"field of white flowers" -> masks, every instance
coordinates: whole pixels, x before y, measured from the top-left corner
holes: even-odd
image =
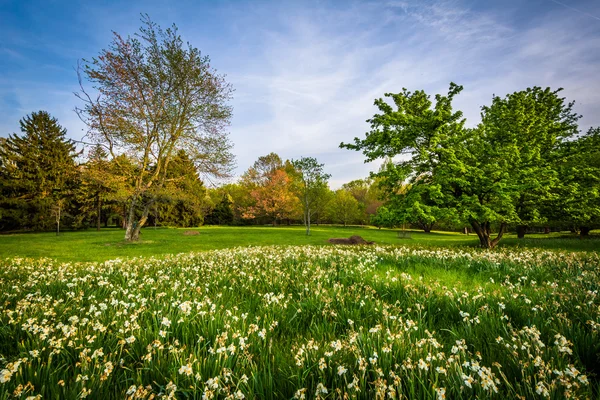
[[[253,247],[156,258],[142,258],[83,264],[61,264],[48,260],[11,259],[0,262],[0,399],[19,398],[77,399],[228,398],[232,399],[277,398],[405,398],[414,399],[525,398],[598,398],[600,387],[600,256],[596,253],[570,253],[535,251],[432,250],[397,247]]]

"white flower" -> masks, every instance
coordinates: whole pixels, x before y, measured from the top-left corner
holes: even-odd
[[[439,400],[444,400],[446,398],[445,393],[446,393],[446,389],[444,388],[438,388],[437,390],[436,388],[437,398]]]
[[[136,339],[133,335],[129,337],[124,340],[129,344],[131,344],[135,342]]]
[[[245,399],[245,395],[239,390],[235,393],[235,398],[239,400]]]
[[[163,325],[169,327],[171,326],[171,321],[165,317],[163,317],[161,323]]]
[[[338,366],[337,371],[338,375],[340,375],[340,376],[346,373],[347,371],[347,369],[346,368],[342,366]]]
[[[4,370],[0,371],[0,383],[4,383],[9,382],[12,376],[12,372],[7,369],[2,369]]]
[[[182,375],[184,374],[188,376],[192,375],[192,369],[191,364],[189,364],[181,366],[178,372],[178,373]]]
[[[317,396],[319,394],[327,394],[328,392],[327,388],[321,383],[318,383],[316,391]]]

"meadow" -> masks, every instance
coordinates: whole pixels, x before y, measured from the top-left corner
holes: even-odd
[[[200,235],[166,238],[179,230],[146,230],[142,238],[153,243],[117,247],[117,238],[100,237],[91,232],[67,254],[65,245],[56,245],[54,251],[63,253],[63,260],[21,258],[13,254],[0,263],[0,398],[176,398],[283,399],[392,398],[429,399],[571,398],[594,399],[600,395],[600,256],[596,252],[515,247],[510,237],[505,247],[486,252],[473,247],[476,237],[438,234],[421,243],[416,233],[411,241],[398,239],[393,231],[363,230],[357,233],[381,244],[352,247],[321,245],[328,236],[348,236],[349,229],[322,228],[306,239],[293,230],[298,245],[281,245],[287,228],[202,228]],[[113,259],[117,251],[131,257],[139,250],[178,252],[191,246],[187,240],[197,240],[196,253]],[[593,243],[562,238],[545,239],[533,237],[522,244],[544,243],[551,248],[566,243],[581,250]],[[59,243],[42,233],[29,246],[7,245],[4,236],[1,250],[31,255],[43,240]],[[257,245],[204,251],[197,250],[234,244],[242,239]],[[86,252],[88,259],[104,259],[97,262],[66,261]],[[208,231],[220,238],[208,240]]]
[[[187,229],[163,228],[156,229],[149,227],[142,230],[141,240],[137,242],[127,242],[123,240],[124,230],[112,228],[100,230],[66,231],[57,236],[53,232],[0,234],[0,258],[17,256],[38,258],[43,257],[63,261],[77,262],[88,261],[103,261],[116,258],[162,255],[229,248],[240,246],[301,245],[326,245],[329,238],[359,235],[378,244],[437,247],[476,247],[479,243],[476,234],[467,235],[449,232],[439,232],[425,233],[421,231],[410,231],[411,239],[399,239],[396,230],[356,226],[345,227],[324,225],[314,225],[311,229],[311,235],[306,237],[303,226],[252,226],[244,227],[208,226]],[[581,240],[575,235],[564,232],[548,234],[528,234],[525,239],[517,239],[515,235],[506,235],[499,246],[505,247],[559,249],[574,251],[592,251],[600,249],[600,232],[593,232],[589,239]],[[196,231],[198,235],[191,236],[184,234],[189,231]]]

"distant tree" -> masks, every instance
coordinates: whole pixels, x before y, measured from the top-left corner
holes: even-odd
[[[231,198],[228,194],[224,193],[222,197],[216,204],[212,211],[208,213],[204,220],[205,224],[210,225],[231,225],[234,221],[234,214],[232,208],[232,204],[233,202]]]
[[[333,222],[339,223],[345,225],[350,224],[362,219],[362,214],[359,202],[350,192],[344,189],[340,189],[335,192],[333,199],[329,202],[328,213]]]
[[[246,218],[254,218],[257,216],[263,216],[268,218],[275,225],[277,220],[287,219],[291,217],[297,208],[298,203],[298,199],[294,194],[291,187],[291,181],[286,172],[282,169],[275,169],[267,174],[267,180],[261,185],[254,188],[250,193],[254,201],[254,205],[249,208],[246,214]]]
[[[590,230],[600,226],[600,128],[590,128],[588,132],[575,140],[564,143],[559,162],[559,188],[553,200],[547,203],[546,217],[551,220],[561,225],[579,229],[581,236],[587,236]]]
[[[317,203],[324,188],[327,188],[327,182],[330,176],[323,171],[324,164],[319,164],[315,158],[307,157],[303,157],[298,160],[292,160],[291,164],[294,168],[297,180],[297,184],[295,188],[295,192],[301,203],[303,212],[303,221],[306,228],[306,235],[310,235],[310,230],[311,218],[315,212]]]
[[[270,176],[278,170],[282,169],[284,165],[279,155],[273,152],[267,155],[259,157],[257,161],[246,171],[242,177],[241,181],[249,187],[258,186],[267,184]]]
[[[83,219],[95,217],[96,230],[100,230],[102,219],[102,212],[109,195],[113,190],[115,178],[109,161],[107,155],[102,146],[96,145],[89,152],[87,162],[81,166],[80,181],[78,187],[75,192],[75,198],[78,203],[79,219],[79,225],[84,225]]]
[[[159,218],[162,225],[188,227],[198,226],[202,225],[206,208],[206,188],[198,175],[196,167],[190,158],[184,150],[180,150],[172,160],[170,166],[163,189],[157,193],[157,204],[155,204],[156,214],[153,218]]]
[[[298,200],[292,191],[292,179],[286,170],[280,157],[274,153],[267,154],[269,155],[259,157],[257,161],[245,172],[241,179],[240,184],[246,187],[250,195],[251,201],[248,203],[242,217],[249,220],[256,219],[266,219],[274,225],[276,224],[277,220],[288,219],[292,217],[298,207]]]
[[[360,215],[359,215],[358,219],[361,224],[367,223],[370,219],[370,217],[376,213],[378,207],[382,205],[381,196],[377,181],[371,178],[364,179],[360,179],[351,181],[342,185],[342,188],[352,194],[359,204]]]
[[[190,44],[184,45],[175,25],[164,31],[150,20],[148,16],[143,16],[143,26],[135,37],[124,38],[116,33],[110,46],[83,66],[83,74],[92,84],[98,96],[87,93],[82,84],[78,96],[83,102],[82,108],[77,110],[83,121],[88,125],[90,137],[105,148],[118,164],[118,154],[127,154],[136,161],[135,174],[130,177],[135,187],[128,201],[125,241],[138,241],[140,228],[146,223],[149,212],[157,200],[158,193],[165,187],[172,160],[180,150],[184,149],[200,173],[220,177],[228,176],[233,164],[232,146],[225,130],[231,118],[231,108],[227,103],[232,93],[231,86],[210,67],[210,59]]]
[[[0,143],[0,207],[3,211],[3,229],[19,229],[46,230],[56,227],[58,233],[61,219],[69,209],[74,185],[78,172],[75,160],[77,154],[74,142],[66,138],[66,130],[47,111],[38,111],[26,116],[20,122],[22,136],[12,134]]]

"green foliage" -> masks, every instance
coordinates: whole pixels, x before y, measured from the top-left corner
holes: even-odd
[[[303,157],[298,160],[292,160],[291,165],[293,167],[292,176],[296,178],[296,184],[294,189],[301,203],[303,211],[303,221],[306,228],[306,236],[310,235],[310,230],[311,218],[317,209],[319,208],[318,203],[323,201],[326,197],[325,193],[329,190],[327,185],[327,181],[331,176],[324,172],[324,164],[319,164],[315,158],[309,157]]]
[[[552,220],[556,225],[565,227],[578,227],[584,235],[588,233],[590,229],[600,226],[600,128],[591,128],[586,134],[579,136],[575,140],[563,143],[558,161],[559,171],[559,188],[555,196],[546,209],[548,219]]]
[[[48,112],[40,111],[26,116],[20,120],[21,136],[14,133],[0,143],[0,207],[3,211],[1,229],[49,230],[56,226],[56,217],[53,213],[59,203],[63,214],[71,211],[71,194],[77,182],[76,150],[73,142],[66,138],[66,130]]]
[[[156,208],[158,221],[161,225],[185,227],[201,226],[204,218],[204,213],[207,207],[206,200],[207,193],[202,181],[200,179],[195,164],[184,150],[180,150],[170,163],[164,188],[157,193]]]
[[[358,200],[348,191],[344,189],[338,189],[335,193],[328,206],[328,215],[330,220],[335,223],[339,223],[345,225],[352,224],[362,219],[362,215]]]
[[[510,224],[522,224],[540,220],[540,208],[552,198],[552,192],[558,185],[556,161],[560,145],[576,133],[578,116],[572,112],[572,104],[559,97],[557,91],[535,87],[509,95],[504,98],[494,97],[491,105],[482,108],[482,123],[475,129],[465,129],[461,111],[453,111],[452,100],[463,88],[451,83],[447,96],[435,95],[435,105],[423,91],[410,92],[405,89],[399,94],[385,94],[393,101],[393,106],[382,99],[374,101],[380,112],[370,119],[371,129],[364,139],[355,138],[354,144],[341,144],[345,148],[362,151],[368,161],[404,156],[402,161],[387,164],[378,174],[387,193],[389,204],[403,210],[407,219],[423,224],[427,228],[440,219],[471,224],[478,236],[482,247],[495,247]],[[492,240],[491,235],[493,226],[498,227],[498,236]]]
[[[394,227],[398,222],[397,215],[385,206],[380,206],[377,210],[376,214],[372,215],[370,220],[371,224],[379,228],[383,227],[390,228]]]
[[[227,195],[223,195],[221,199],[215,206],[210,213],[206,215],[204,222],[207,225],[229,225],[233,224],[234,220],[234,214],[232,208],[232,201],[231,197]]]

